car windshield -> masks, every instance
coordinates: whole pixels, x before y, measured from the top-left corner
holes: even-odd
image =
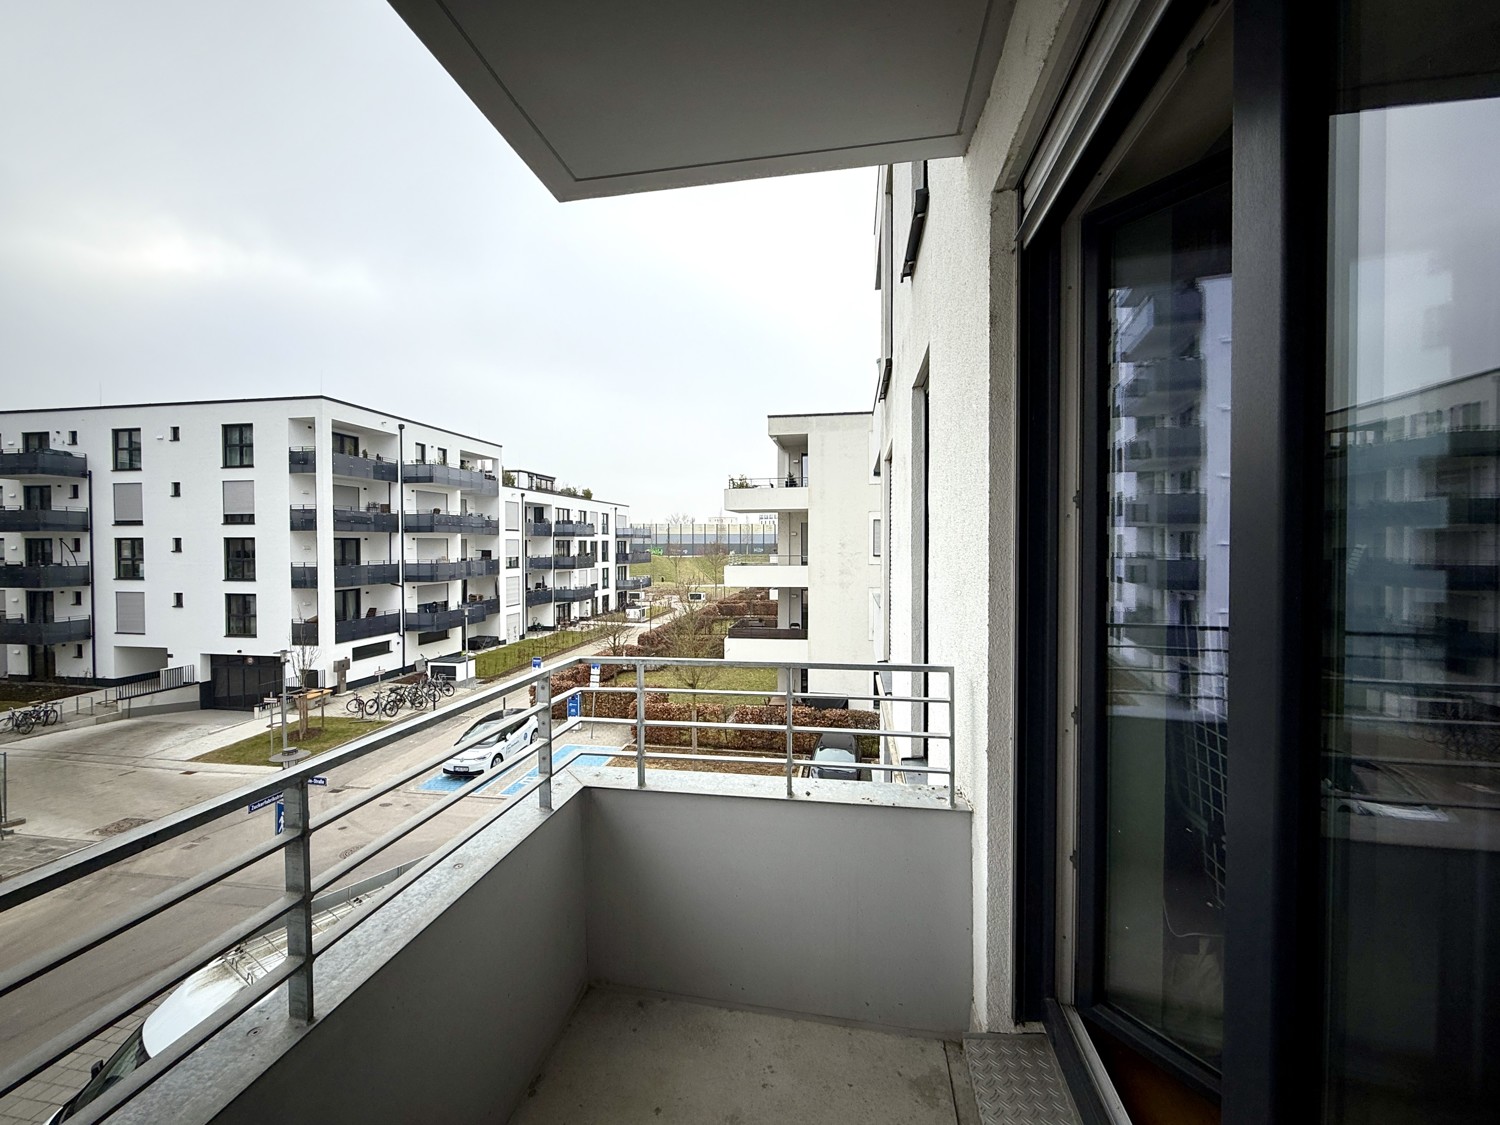
[[[477,738],[491,734],[510,725],[507,721],[510,717],[520,712],[520,708],[508,708],[502,711],[490,713],[467,729],[457,741],[460,744],[472,742]]]
[[[150,1058],[143,1041],[143,1028],[138,1028],[103,1065],[78,1094],[67,1105],[59,1121],[65,1120],[81,1110],[97,1098],[110,1087],[126,1077]]]

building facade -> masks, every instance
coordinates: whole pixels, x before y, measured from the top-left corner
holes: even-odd
[[[3,654],[5,675],[111,683],[170,667],[194,666],[208,706],[248,708],[280,684],[282,655],[301,680],[329,685],[365,682],[438,656],[520,639],[530,622],[552,626],[556,610],[526,615],[519,537],[501,529],[511,503],[502,503],[500,445],[328,398],[310,397],[13,412],[0,415],[0,482],[4,495]],[[602,537],[586,537],[590,582],[569,588],[566,617],[590,616],[605,604],[589,586],[609,582],[594,563],[608,553]]]
[[[776,536],[774,551],[725,568],[725,585],[769,588],[778,605],[775,621],[747,620],[731,625],[724,652],[727,659],[843,663],[866,661],[881,611],[879,580],[884,537],[878,480],[873,474],[871,414],[864,412],[845,414],[772,415],[767,428],[776,450],[775,473],[769,478],[731,477],[722,502],[728,512],[775,514]],[[856,672],[805,668],[793,689],[843,696],[868,696],[871,686]]]

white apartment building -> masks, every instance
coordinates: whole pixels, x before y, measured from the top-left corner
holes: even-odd
[[[516,639],[526,631],[555,629],[596,614],[624,608],[630,592],[650,585],[650,578],[629,579],[630,533],[628,505],[595,499],[590,491],[559,484],[555,476],[524,470],[511,470],[504,473],[504,543],[507,572],[505,587],[505,616],[507,639]]]
[[[776,448],[776,474],[769,478],[732,477],[724,496],[724,509],[738,513],[774,513],[777,523],[775,552],[755,562],[726,567],[726,585],[770,587],[777,602],[777,621],[744,621],[732,625],[726,641],[726,659],[801,662],[868,662],[881,611],[881,559],[885,541],[872,442],[872,414],[858,412],[769,416],[767,430]],[[805,668],[795,689],[834,695],[868,695],[870,687],[862,673]]]
[[[170,667],[195,667],[205,706],[249,707],[280,683],[282,651],[297,674],[326,685],[363,682],[454,651],[519,639],[526,629],[521,554],[502,534],[501,445],[329,398],[313,396],[7,412],[0,415],[0,521],[5,565],[0,570],[0,669],[5,675],[115,682]],[[593,590],[569,605],[569,616],[590,616],[596,609]],[[538,624],[553,624],[557,613],[550,604]]]

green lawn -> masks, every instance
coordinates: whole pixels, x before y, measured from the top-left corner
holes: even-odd
[[[383,723],[340,715],[328,715],[321,730],[318,716],[315,710],[310,719],[309,737],[301,742],[289,740],[288,746],[316,754],[329,750],[378,728]],[[194,761],[246,765],[269,765],[268,756],[281,750],[280,730],[261,730],[255,735],[197,757]],[[296,729],[295,715],[289,715],[288,733],[293,734]]]
[[[540,635],[480,652],[476,658],[476,675],[482,679],[502,677],[530,667],[531,659],[540,655],[545,662],[568,650],[595,639],[595,631],[590,629],[569,629]]]
[[[715,694],[729,690],[741,690],[775,692],[777,671],[772,668],[751,668],[727,667],[715,670],[712,676],[703,681],[698,696],[698,703],[712,703],[733,706],[763,704],[767,701],[763,698]],[[647,686],[662,687],[687,687],[679,673],[669,668],[646,673]],[[693,698],[685,694],[674,694],[669,697],[671,702],[687,704]]]

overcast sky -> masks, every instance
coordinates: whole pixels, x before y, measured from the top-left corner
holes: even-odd
[[[865,170],[567,204],[556,203],[382,0],[0,0],[0,392],[4,408],[323,393],[502,442],[507,465],[536,469],[634,506],[636,518],[717,514],[725,475],[772,473],[766,413],[867,409],[872,398],[877,329],[872,237],[874,174]]]

